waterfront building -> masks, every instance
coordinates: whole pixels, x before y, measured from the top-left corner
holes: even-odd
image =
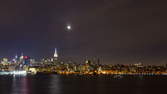
[[[3,58],[1,62],[3,65],[8,65],[9,63],[8,58]]]

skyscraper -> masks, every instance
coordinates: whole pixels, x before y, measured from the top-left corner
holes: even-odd
[[[24,57],[23,53],[21,53],[20,59],[21,61]]]
[[[54,57],[54,58],[58,58],[57,48],[55,48]]]
[[[18,59],[18,55],[16,53],[15,58],[16,59]]]

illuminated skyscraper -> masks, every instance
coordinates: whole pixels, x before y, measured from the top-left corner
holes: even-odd
[[[21,61],[24,57],[23,53],[21,53],[20,59]]]
[[[19,59],[17,54],[16,54],[12,61],[15,63],[17,63],[17,62]]]
[[[15,56],[15,59],[19,58],[18,57],[17,53]]]
[[[54,58],[58,58],[57,48],[55,48],[54,57]]]

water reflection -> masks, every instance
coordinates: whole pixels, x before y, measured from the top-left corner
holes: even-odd
[[[14,78],[13,76],[12,83],[12,87],[11,94],[30,94],[29,91],[28,81],[27,77],[25,77],[15,76]]]
[[[50,91],[49,94],[61,94],[62,92],[61,93],[62,89],[61,91],[60,77],[56,75],[51,75],[50,77],[51,79],[49,87]]]
[[[5,76],[1,77],[0,75],[0,94],[158,94],[164,92],[166,92],[167,78],[167,77],[163,78],[164,77],[155,77],[156,79],[150,78],[144,79],[131,78],[131,77],[119,79],[105,79],[96,77],[95,79],[90,78],[86,77],[70,76],[50,75],[36,75],[34,76],[27,76],[23,77],[19,76],[14,77],[12,76]],[[156,80],[158,79],[162,79],[160,80]]]

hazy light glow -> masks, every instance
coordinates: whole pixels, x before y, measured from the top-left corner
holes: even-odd
[[[0,75],[27,75],[27,72],[25,71],[15,71],[7,72],[3,71],[5,72],[0,72]]]
[[[25,71],[13,71],[12,74],[17,75],[26,75],[28,73]]]
[[[72,29],[70,25],[67,25],[67,29],[70,30]]]

